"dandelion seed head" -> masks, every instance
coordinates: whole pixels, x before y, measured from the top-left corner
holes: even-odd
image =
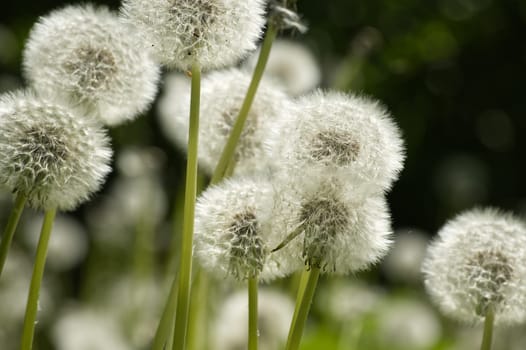
[[[99,119],[104,123],[111,126],[117,125],[132,119],[146,111],[156,94],[160,70],[154,61],[149,50],[143,49],[139,46],[140,38],[137,32],[104,6],[96,8],[90,5],[83,6],[69,6],[52,12],[38,21],[30,33],[24,52],[24,74],[40,95],[54,98],[79,108]]]
[[[255,44],[260,36],[264,22],[264,0],[259,0],[125,0],[123,4],[122,12],[129,22],[135,25],[145,36],[146,40],[153,48],[160,63],[183,70],[189,70],[193,62],[197,61],[203,69],[212,69],[224,67],[233,64],[242,58],[250,51],[256,48]]]
[[[523,262],[526,257],[526,225],[512,216],[493,209],[474,209],[461,214],[449,222],[440,230],[436,239],[429,247],[422,269],[427,290],[442,312],[454,318],[470,323],[478,323],[483,321],[487,310],[491,305],[495,312],[495,322],[505,324],[519,323],[526,320],[526,269]]]
[[[282,137],[276,134],[272,139],[270,149],[276,159],[280,160],[281,168],[287,169],[291,173],[301,174],[307,169],[321,173],[338,174],[357,191],[361,191],[365,195],[382,192],[389,189],[403,167],[404,150],[400,132],[385,109],[376,101],[361,97],[334,92],[323,92],[319,91],[301,98],[297,102],[297,107],[284,122],[280,130],[287,133],[287,137]]]
[[[336,178],[331,178],[320,181],[320,177],[316,176],[314,178],[296,185],[289,183],[277,192],[279,197],[273,211],[274,219],[272,225],[272,241],[281,242],[288,233],[299,230],[300,234],[281,250],[280,259],[284,260],[281,264],[292,271],[303,268],[303,266],[320,268],[324,273],[346,274],[364,269],[375,263],[386,254],[391,242],[390,215],[384,198],[380,196],[372,196],[364,200],[353,197],[353,190]]]
[[[208,189],[198,199],[196,209],[194,249],[196,256],[204,267],[211,271],[216,271],[226,277],[232,277],[237,280],[245,280],[249,278],[258,277],[263,280],[273,279],[279,276],[279,272],[275,270],[272,264],[268,266],[267,260],[269,247],[266,242],[267,220],[272,199],[272,189],[269,183],[264,180],[252,180],[244,178],[239,178],[226,181]]]
[[[102,185],[105,177],[111,170],[109,164],[112,152],[109,146],[109,141],[104,130],[87,119],[76,116],[71,110],[39,98],[28,92],[13,93],[0,96],[0,183],[14,193],[27,196],[28,203],[35,208],[44,209],[55,207],[61,210],[71,210],[84,201]]]

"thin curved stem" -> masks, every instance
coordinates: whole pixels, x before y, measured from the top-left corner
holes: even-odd
[[[257,277],[248,279],[248,293],[249,307],[248,330],[248,350],[258,350],[258,281]]]
[[[481,350],[491,350],[494,321],[494,317],[495,315],[493,306],[490,305],[487,310],[486,313],[484,325],[484,329],[481,347]]]
[[[48,209],[45,214],[43,223],[37,248],[33,272],[31,280],[24,321],[21,346],[21,350],[31,350],[32,348],[38,305],[38,301],[45,265],[47,254],[47,250],[53,223],[56,213],[56,209]]]
[[[22,194],[18,194],[16,198],[14,206],[10,214],[7,225],[3,233],[1,242],[0,247],[0,276],[1,276],[7,257],[10,246],[20,218],[25,206],[27,200],[26,196]]]
[[[264,39],[262,45],[257,63],[246,95],[234,125],[231,131],[228,139],[224,147],[219,161],[212,176],[210,184],[212,185],[217,183],[223,179],[233,156],[251,107],[268,60],[272,45],[278,31],[276,27],[270,24],[268,28]]]
[[[195,206],[197,187],[197,174],[199,123],[200,91],[201,68],[198,63],[194,61],[191,71],[192,75],[191,92],[189,134],[185,194],[184,212],[182,242],[181,260],[178,283],[178,291],[175,327],[173,341],[173,350],[179,350],[185,349],[186,335],[188,324],[188,319],[190,300],[192,261],[192,252]]]
[[[298,292],[298,298],[296,301],[296,307],[297,313],[295,312],[289,332],[287,343],[286,350],[298,350],[305,325],[319,277],[320,269],[313,266],[308,273],[308,278],[303,293]]]

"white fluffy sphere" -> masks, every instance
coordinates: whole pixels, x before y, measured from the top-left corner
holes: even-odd
[[[345,185],[337,178],[324,178],[310,174],[304,174],[303,180],[295,183],[283,182],[281,187],[276,189],[277,199],[273,208],[271,237],[269,241],[273,243],[273,247],[284,241],[286,235],[295,231],[300,233],[283,248],[275,253],[282,266],[290,272],[301,269],[305,266],[319,268],[325,273],[346,274],[365,269],[379,260],[386,254],[390,246],[391,226],[389,209],[383,196],[371,196],[363,200],[355,196],[351,187]]]
[[[274,158],[280,160],[281,167],[292,176],[309,171],[316,171],[322,174],[337,174],[349,185],[353,187],[356,195],[360,193],[366,196],[381,193],[389,188],[403,167],[404,149],[400,131],[390,117],[388,111],[376,101],[362,97],[334,92],[324,92],[318,91],[300,98],[297,102],[298,107],[284,122],[275,135],[272,149]]]
[[[28,203],[35,208],[48,209],[55,207],[61,210],[70,210],[89,198],[92,193],[98,190],[111,169],[109,164],[112,153],[106,132],[91,120],[74,114],[71,110],[39,98],[28,92],[20,92],[0,96],[0,183],[14,193],[19,193],[27,196]]]
[[[96,8],[90,5],[83,6],[69,6],[52,12],[38,21],[30,33],[24,52],[24,74],[39,94],[59,98],[94,115],[107,125],[116,125],[133,118],[146,111],[156,94],[160,70],[148,51],[138,45],[141,39],[132,26],[126,24],[115,14],[104,7]]]
[[[447,223],[439,232],[437,237],[429,247],[422,269],[425,277],[425,285],[428,292],[442,311],[449,316],[470,323],[479,323],[483,321],[488,307],[493,307],[495,314],[495,324],[520,323],[526,321],[526,238],[526,225],[512,216],[493,209],[475,209],[463,213]]]
[[[198,198],[195,217],[195,254],[200,263],[207,269],[222,277],[232,277],[237,280],[244,280],[249,278],[258,277],[263,280],[270,280],[283,275],[275,261],[271,260],[268,255],[270,248],[267,243],[268,235],[268,222],[273,196],[273,190],[270,184],[264,180],[239,178],[225,181],[208,189]]]
[[[194,61],[198,62],[203,69],[212,69],[231,65],[256,48],[256,42],[260,36],[265,21],[263,16],[265,2],[261,0],[123,0],[122,14],[145,35],[146,42],[154,48],[158,61],[170,67],[188,70]]]

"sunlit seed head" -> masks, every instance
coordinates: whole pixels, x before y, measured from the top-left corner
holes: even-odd
[[[117,125],[134,118],[147,109],[155,97],[160,70],[151,57],[150,51],[140,46],[141,37],[131,26],[126,24],[114,13],[103,7],[96,8],[90,5],[83,6],[69,6],[52,12],[38,21],[30,33],[24,52],[24,74],[39,94],[79,108],[108,125]]]
[[[276,202],[273,209],[270,240],[275,247],[294,231],[299,234],[283,248],[271,254],[289,273],[299,269],[316,267],[327,273],[345,274],[364,269],[375,263],[386,254],[391,242],[389,238],[391,233],[389,212],[384,198],[373,196],[364,199],[355,196],[352,188],[344,184],[339,178],[331,177],[327,179],[315,174],[311,176],[305,172],[303,179],[300,183],[283,180],[281,185],[276,190]]]
[[[204,77],[202,82],[200,116],[199,145],[199,164],[206,173],[211,174],[215,168],[243,103],[251,77],[249,73],[236,69],[230,69],[211,73]],[[234,174],[239,175],[260,174],[275,163],[273,159],[269,158],[266,145],[271,133],[277,132],[277,124],[295,107],[289,98],[273,82],[261,82],[246,121],[234,155],[234,161],[235,165]],[[188,138],[189,108],[190,92],[189,79],[183,76],[173,75],[167,78],[164,93],[159,102],[159,115],[165,134],[178,146],[182,149],[186,149]]]
[[[148,44],[152,46],[159,61],[168,66],[188,71],[194,61],[199,63],[203,69],[211,69],[218,68],[233,64],[255,48],[256,42],[260,36],[264,21],[264,0],[154,0],[150,1],[140,0],[127,0],[123,2],[122,12],[125,18],[142,32]]]
[[[0,182],[12,192],[27,196],[28,203],[35,208],[46,209],[56,207],[62,210],[71,210],[89,198],[91,194],[99,189],[110,170],[109,164],[112,152],[109,146],[109,141],[104,130],[90,120],[64,107],[37,97],[27,91],[0,96]]]
[[[355,195],[367,196],[381,193],[389,189],[403,167],[404,149],[400,132],[385,109],[376,101],[362,97],[334,92],[323,92],[319,91],[297,99],[296,108],[286,115],[278,133],[273,134],[269,148],[272,155],[281,168],[293,174],[302,174],[307,171],[315,171],[321,174],[331,174],[340,177],[355,189]],[[285,132],[287,137],[279,136]]]
[[[274,263],[268,259],[269,247],[267,243],[268,233],[268,217],[272,203],[273,193],[271,185],[267,181],[258,179],[238,178],[223,182],[208,189],[197,199],[195,221],[195,254],[200,263],[208,270],[215,272],[218,276],[230,277],[236,280],[244,280],[257,277],[263,280],[269,280],[281,276]]]
[[[429,247],[422,267],[427,291],[445,314],[469,323],[482,322],[490,306],[495,312],[495,324],[506,324],[519,323],[526,320],[526,268],[524,262],[526,255],[526,225],[512,216],[493,209],[475,209],[461,214],[449,222],[440,230],[436,239]]]

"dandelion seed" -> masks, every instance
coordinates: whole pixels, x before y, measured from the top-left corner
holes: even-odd
[[[464,213],[451,220],[439,231],[437,239],[429,246],[422,270],[424,274],[426,289],[442,311],[450,316],[469,323],[478,323],[483,321],[489,306],[495,313],[495,324],[506,324],[519,323],[526,320],[526,270],[524,263],[526,256],[526,225],[512,216],[493,209],[475,209]]]
[[[104,7],[96,8],[90,5],[83,6],[68,6],[43,17],[36,23],[29,36],[24,53],[24,72],[29,81],[39,94],[61,100],[92,114],[106,124],[113,126],[132,119],[146,111],[156,94],[160,70],[148,51],[138,45],[141,39],[136,31],[130,25],[126,25],[118,16]]]
[[[8,94],[0,97],[0,183],[16,194],[21,193],[27,196],[29,204],[33,207],[46,210],[52,208],[63,210],[71,210],[84,201],[101,186],[110,169],[109,164],[112,152],[105,131],[85,118],[79,117],[66,108],[36,97],[31,92],[20,92],[13,94]]]
[[[157,59],[163,64],[185,71],[189,69],[193,62],[197,61],[203,69],[211,69],[223,67],[234,63],[256,48],[255,43],[260,36],[264,21],[264,0],[124,0],[122,9],[123,15],[142,32],[155,51]]]

